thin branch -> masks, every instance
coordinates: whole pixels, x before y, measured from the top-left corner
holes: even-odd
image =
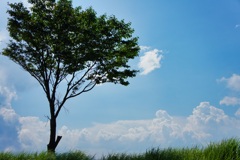
[[[55,114],[55,117],[56,119],[62,107],[65,103],[67,99],[66,98],[71,90],[70,88],[71,84],[73,81],[75,77],[75,72],[74,72],[71,79],[67,85],[68,85],[66,91],[66,92],[62,101],[61,104],[58,105],[58,108]]]
[[[39,79],[39,77],[32,72],[29,72],[31,75],[32,76],[37,80],[43,89],[45,93],[47,93],[46,90],[43,80]]]
[[[49,121],[50,121],[50,117],[45,115],[45,116],[48,120]]]
[[[68,96],[67,99],[69,99],[77,96],[85,92],[87,92],[91,90],[95,87],[97,83],[95,82],[91,82],[93,81],[89,82],[90,83],[83,88],[85,89],[81,89],[83,90],[73,95]]]
[[[81,83],[81,82],[84,78],[89,72],[89,70],[90,72],[95,65],[96,63],[95,61],[82,76],[82,77],[73,84],[72,83],[76,76],[75,74],[77,73],[74,72],[71,79],[68,84],[68,86],[66,90],[66,92],[62,101],[60,105],[59,105],[57,110],[55,114],[55,117],[57,117],[61,109],[65,103],[69,98],[76,97],[78,95],[79,95],[84,92],[88,92],[87,91],[87,89],[90,85],[91,83],[92,85],[92,81],[87,85],[86,85],[82,91],[76,94],[71,96],[70,94],[69,96],[70,91],[72,91],[74,87],[75,87]],[[88,89],[89,92],[96,84],[95,84],[91,87],[89,88],[91,89]]]
[[[96,63],[95,61],[92,65],[92,66],[89,67],[87,71],[83,74],[81,78],[74,83],[69,89],[70,90],[71,90],[78,85],[79,85],[79,84],[83,79],[89,72],[89,70],[90,72],[95,65]]]
[[[54,102],[55,101],[55,97],[56,91],[58,85],[61,81],[59,83],[60,71],[60,58],[58,58],[57,67],[56,73],[54,74],[56,74],[55,77],[55,82],[52,87],[52,93],[51,98]]]

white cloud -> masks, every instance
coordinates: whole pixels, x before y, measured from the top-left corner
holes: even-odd
[[[11,102],[14,98],[18,97],[17,96],[15,91],[11,91],[8,87],[3,86],[2,87],[0,83],[0,100],[3,99],[0,105],[9,106],[11,106]]]
[[[193,114],[188,118],[193,122],[197,124],[199,122],[207,123],[211,121],[214,121],[218,123],[225,120],[227,117],[228,119],[227,115],[225,115],[224,111],[213,106],[211,106],[209,102],[201,102],[199,106],[198,106],[193,110]]]
[[[92,127],[81,130],[70,130],[65,127],[65,135],[70,135],[74,134],[75,140],[80,142],[78,143],[73,143],[80,148],[84,148],[90,152],[93,150],[99,153],[99,148],[101,148],[101,152],[107,153],[112,150],[116,152],[125,152],[129,151],[134,152],[141,152],[150,147],[156,147],[160,145],[163,147],[190,146],[200,144],[205,144],[211,141],[221,140],[223,138],[239,136],[240,127],[235,127],[240,125],[240,120],[228,117],[224,112],[224,111],[213,106],[211,106],[209,102],[201,102],[193,111],[192,115],[182,118],[170,116],[166,111],[160,110],[156,112],[156,117],[148,120],[137,120],[119,121],[108,124],[96,124]],[[89,142],[88,144],[84,143],[81,146],[81,142]],[[114,146],[119,146],[114,150]]]
[[[180,147],[184,146],[184,147],[196,145],[206,144],[210,141],[218,141],[224,138],[237,137],[240,131],[240,119],[234,117],[230,117],[224,113],[224,111],[209,104],[209,102],[201,102],[198,106],[194,108],[192,114],[186,117],[177,117],[169,115],[167,111],[161,110],[156,111],[155,117],[151,119],[141,120],[120,120],[115,122],[102,124],[96,123],[91,127],[80,129],[71,129],[66,126],[61,126],[58,130],[58,135],[62,135],[63,137],[59,144],[57,151],[62,151],[75,150],[79,149],[85,151],[90,154],[97,154],[97,156],[113,152],[142,152],[153,147]],[[43,121],[36,117],[23,117],[18,115],[13,111],[8,110],[6,113],[10,119],[14,116],[18,118],[18,122],[17,126],[18,130],[17,134],[20,149],[27,151],[36,151],[45,150],[48,142],[49,134],[49,123]],[[12,147],[6,146],[7,149]],[[1,113],[0,116],[4,116]]]
[[[234,97],[229,97],[227,96],[223,98],[220,102],[221,105],[228,105],[226,106],[234,105],[232,106],[236,105],[240,105],[240,98]]]
[[[143,51],[149,50],[151,48],[148,46],[140,46],[140,50]]]
[[[193,113],[187,118],[188,122],[185,128],[185,132],[191,133],[191,137],[199,142],[209,140],[217,137],[214,137],[214,134],[218,134],[218,131],[222,129],[221,127],[226,125],[227,122],[228,124],[229,118],[224,112],[224,111],[213,106],[211,106],[209,102],[201,102],[200,105],[193,109]],[[228,132],[229,135],[220,135],[220,137],[223,136],[227,136],[231,135]],[[235,127],[231,125],[229,128]]]
[[[46,148],[46,145],[48,141],[49,135],[49,124],[46,122],[41,121],[38,117],[20,117],[19,120],[19,124],[20,124],[18,132],[18,138],[21,146],[23,150],[34,151],[40,151]]]
[[[219,80],[221,82],[226,82],[228,88],[235,91],[240,91],[240,75],[234,74],[229,78],[226,78],[224,77]]]
[[[1,128],[0,133],[0,150],[5,151],[10,151],[8,150],[14,151],[18,149],[19,149],[19,145],[17,137],[17,136],[18,116],[15,111],[15,110],[12,109],[11,104],[12,100],[17,96],[15,91],[11,89],[10,89],[6,86],[5,85],[5,79],[3,78],[1,78],[4,74],[3,75],[0,68],[0,128]]]
[[[12,88],[14,87],[9,87],[8,81],[8,77],[4,68],[5,68],[0,65],[0,106],[6,106],[4,107],[9,106],[7,107],[11,106],[11,104],[12,100],[17,98],[17,95],[14,89]]]
[[[164,110],[158,110],[156,113],[156,117],[160,119],[171,120],[171,116]]]
[[[240,117],[240,108],[235,112],[235,116]]]
[[[155,49],[153,50],[152,50],[145,52],[143,56],[140,57],[140,62],[138,63],[138,67],[143,70],[140,74],[142,75],[146,75],[156,69],[161,67],[161,64],[160,63],[163,58],[163,51],[161,50]],[[146,47],[147,46],[140,48],[143,50],[149,49]]]
[[[8,108],[2,107],[4,108],[0,108],[0,116],[2,116],[4,120],[4,121],[9,122],[14,122],[18,119],[18,115],[16,114],[15,110],[14,110],[11,108],[10,107]]]
[[[209,102],[202,102],[195,108],[190,116],[181,118],[170,116],[166,111],[162,110],[157,111],[155,118],[147,120],[123,120],[107,124],[96,124],[92,127],[80,130],[72,130],[67,128],[66,126],[60,129],[66,140],[63,140],[64,146],[69,146],[70,143],[72,148],[77,148],[84,149],[91,153],[96,153],[100,154],[107,153],[110,151],[117,152],[125,152],[129,151],[134,152],[140,152],[145,150],[150,147],[156,147],[160,145],[163,147],[190,146],[200,144],[205,144],[211,141],[221,140],[223,138],[238,136],[240,129],[240,120],[228,117],[224,112],[224,111],[213,106],[211,106]]]
[[[238,94],[240,91],[240,75],[236,74],[233,74],[232,76],[228,78],[223,77],[217,81],[221,82],[225,82],[227,87],[228,88],[232,91],[236,91],[230,96],[225,96],[220,102],[219,101],[220,105],[225,105],[229,106],[231,105],[233,106],[240,105],[240,97],[239,99]],[[238,110],[235,115],[239,115],[239,114]]]

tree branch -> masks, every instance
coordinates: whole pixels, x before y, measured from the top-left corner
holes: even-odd
[[[91,90],[95,87],[97,83],[92,81],[90,82],[82,89],[83,90],[73,95],[68,96],[67,99],[69,99],[77,96],[85,92],[87,92]]]
[[[94,66],[95,66],[96,62],[94,62],[87,70],[82,76],[81,78],[72,84],[72,83],[76,77],[76,72],[74,72],[71,79],[68,83],[68,88],[67,86],[66,92],[62,100],[62,101],[58,107],[58,108],[55,114],[55,117],[57,117],[61,109],[67,100],[81,94],[81,93],[89,91],[97,84],[92,82],[90,82],[84,87],[82,91],[75,94],[73,94],[69,95],[70,91],[72,94],[73,92],[71,92],[73,89],[79,85],[80,85],[86,75],[91,71]],[[86,88],[91,87],[88,89]],[[93,85],[92,86],[92,87],[89,86]]]

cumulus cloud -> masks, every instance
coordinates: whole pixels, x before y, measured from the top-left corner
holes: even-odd
[[[2,86],[0,83],[0,100],[3,102],[1,102],[2,104],[1,105],[9,106],[11,105],[11,101],[15,98],[17,97],[16,93],[15,91],[11,91],[8,87]]]
[[[228,115],[225,115],[224,111],[213,106],[211,106],[209,102],[201,102],[199,106],[198,106],[193,110],[193,114],[189,117],[190,121],[191,121],[195,124],[198,124],[198,122],[204,122],[204,124],[205,124],[211,121],[215,121],[215,122],[219,123],[229,117],[226,116]]]
[[[223,138],[231,137],[237,136],[240,130],[236,125],[239,126],[240,122],[238,119],[231,118],[226,115],[224,111],[213,106],[208,102],[202,102],[195,108],[190,116],[180,118],[169,115],[166,111],[162,110],[157,111],[155,118],[147,120],[123,120],[107,124],[96,124],[92,127],[79,130],[72,130],[67,128],[66,126],[61,129],[61,133],[67,138],[63,145],[68,146],[68,140],[71,145],[71,147],[76,148],[78,147],[86,150],[92,153],[93,149],[97,153],[107,153],[110,151],[119,152],[117,151],[124,152],[128,151],[135,152],[141,152],[150,147],[158,147],[159,145],[162,147],[189,146],[200,144],[205,144],[211,141],[221,140]],[[115,147],[118,146],[116,149],[112,149]]]
[[[240,75],[234,74],[232,76],[228,78],[223,77],[218,81],[223,82],[225,82],[228,88],[235,91],[240,91]]]
[[[23,117],[17,114],[11,105],[12,101],[15,97],[17,97],[16,93],[13,89],[9,89],[8,86],[4,85],[3,81],[0,81],[0,101],[2,101],[0,107],[0,129],[1,127],[0,136],[0,150],[6,151],[33,150],[31,151],[43,150],[43,144],[47,144],[46,143],[48,139],[48,124],[45,122],[40,121],[38,117]]]
[[[238,96],[240,95],[238,94],[240,91],[240,75],[236,74],[233,74],[232,76],[228,78],[223,77],[217,81],[221,82],[225,82],[227,87],[228,88],[232,91],[234,91],[231,96],[226,96],[221,100],[219,101],[220,105],[235,106],[239,106],[240,104],[240,98]],[[240,110],[238,109],[235,114],[235,115],[239,117],[240,115]]]
[[[46,148],[46,145],[48,141],[49,135],[49,123],[41,121],[38,117],[32,117],[28,116],[30,117],[21,117],[19,118],[19,122],[18,137],[21,147],[22,150],[35,151],[40,151]]]
[[[115,152],[142,152],[153,147],[183,147],[197,145],[206,144],[210,141],[218,141],[224,138],[236,137],[240,131],[240,121],[238,118],[230,117],[222,110],[213,106],[208,102],[201,102],[198,106],[194,108],[192,114],[186,117],[177,117],[169,115],[166,110],[157,110],[154,118],[145,120],[120,120],[115,122],[102,124],[97,123],[90,127],[82,129],[71,129],[66,126],[63,126],[58,129],[58,134],[63,136],[63,137],[57,149],[59,151],[63,151],[79,149],[85,151],[90,154],[96,154],[100,155]],[[49,134],[49,123],[42,121],[36,117],[24,117],[18,116],[18,126],[17,137],[19,144],[21,150],[34,151],[45,150]],[[6,112],[6,114],[12,115],[12,112]],[[5,148],[8,149],[9,145]]]
[[[0,134],[0,150],[6,151],[15,150],[19,149],[19,145],[17,136],[18,116],[14,110],[12,109],[11,104],[12,100],[16,97],[16,92],[13,90],[4,85],[4,80],[3,78],[0,78],[0,129],[1,127]],[[1,73],[0,72],[0,77],[1,77]]]
[[[5,66],[5,63],[1,63],[0,66],[0,129],[1,127],[0,134],[0,150],[5,151],[15,151],[21,149],[18,136],[18,131],[21,127],[21,125],[19,119],[21,118],[15,111],[12,107],[12,101],[16,99],[17,98],[17,94],[10,80],[9,79],[9,75]]]
[[[232,106],[236,105],[240,105],[240,98],[236,97],[231,97],[227,96],[223,98],[220,102],[221,105],[225,105],[229,106],[232,105]]]
[[[217,138],[215,134],[218,134],[218,131],[221,132],[220,138],[222,136],[229,136],[228,134],[224,135],[222,131],[222,126],[225,126],[228,121],[230,120],[228,116],[224,113],[224,111],[213,106],[211,106],[209,102],[201,102],[200,105],[195,108],[194,109],[192,115],[190,115],[187,119],[188,121],[185,128],[185,132],[191,133],[189,136],[195,140],[199,142],[207,142],[207,141],[212,139]],[[231,127],[235,127],[232,125],[228,127],[232,129],[234,129]]]
[[[144,55],[140,57],[140,63],[139,61],[138,66],[141,70],[142,69],[141,75],[146,75],[153,71],[154,70],[161,67],[161,63],[160,63],[163,58],[163,51],[161,50],[156,49],[150,50],[149,50],[150,48],[151,47],[143,46],[141,47],[140,47],[142,51],[145,51]],[[148,51],[146,51],[147,49]]]
[[[15,111],[16,110],[14,110],[11,108],[10,107],[8,108],[2,107],[4,108],[0,108],[0,116],[2,116],[4,121],[9,122],[15,122],[17,120],[18,116]]]
[[[162,146],[163,147],[190,146],[198,144],[202,145],[206,144],[210,141],[217,141],[223,139],[221,138],[233,137],[237,136],[240,130],[240,120],[235,118],[231,118],[220,109],[213,106],[208,102],[202,102],[194,109],[192,114],[187,117],[176,117],[169,115],[165,110],[160,110],[156,112],[156,117],[148,120],[123,120],[107,124],[96,124],[92,127],[87,128],[80,130],[71,130],[66,127],[62,128],[62,133],[68,137],[64,143],[67,147],[67,141],[74,145],[72,147],[84,149],[92,153],[93,149],[97,153],[107,153],[110,151],[119,152],[125,152],[129,151],[134,152],[138,152],[145,151],[146,148]],[[71,135],[75,137],[73,143],[71,140]],[[115,145],[118,148],[113,149]]]

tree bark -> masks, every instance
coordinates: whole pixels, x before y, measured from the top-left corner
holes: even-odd
[[[49,144],[47,146],[48,153],[49,152],[55,153],[55,150],[62,137],[63,136],[57,136],[57,140],[56,137],[56,126],[57,128],[56,118],[54,113],[55,111],[54,107],[54,103],[51,103],[50,106],[51,119],[50,120],[50,135]]]
[[[55,150],[62,137],[63,136],[57,136],[57,140],[56,137],[56,119],[54,118],[50,120],[50,137],[49,144],[47,146],[48,153],[49,152],[55,153]]]
[[[55,152],[55,147],[56,149],[55,145],[56,133],[56,119],[53,117],[51,117],[50,122],[50,135],[49,144],[47,146],[48,151],[53,152]]]

